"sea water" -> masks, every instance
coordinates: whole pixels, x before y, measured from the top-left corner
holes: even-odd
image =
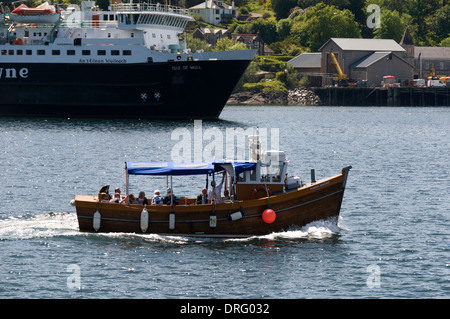
[[[0,177],[2,193],[0,201],[0,298],[277,298],[448,298],[450,294],[450,133],[450,108],[323,107],[234,107],[228,106],[217,121],[203,121],[202,129],[215,128],[224,133],[227,128],[258,128],[278,129],[280,147],[289,158],[289,172],[308,182],[310,169],[314,168],[317,180],[339,174],[343,167],[352,165],[338,223],[322,221],[272,234],[241,239],[200,239],[150,234],[115,233],[111,234],[79,232],[74,208],[69,204],[76,194],[96,194],[103,185],[125,189],[124,161],[168,161],[175,142],[171,138],[173,130],[181,127],[193,131],[194,121],[180,121],[0,118]],[[142,189],[150,198],[155,188],[165,191],[167,179],[131,176],[129,190],[137,194]],[[205,184],[204,178],[173,178],[175,195],[197,196]]]

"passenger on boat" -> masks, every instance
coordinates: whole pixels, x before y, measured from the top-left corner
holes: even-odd
[[[226,188],[224,191],[224,195],[223,200],[229,200],[231,199],[229,195],[229,192]]]
[[[99,193],[98,197],[99,201],[105,203],[105,202],[109,202],[110,201],[110,197],[109,194],[105,193],[106,192],[103,192]]]
[[[121,194],[121,191],[119,187],[116,187],[114,193],[114,194],[118,193],[119,194],[119,198]]]
[[[119,203],[121,200],[120,192],[116,192],[114,195],[114,196],[110,201],[110,203]]]
[[[151,202],[151,205],[162,205],[163,203],[163,199],[160,195],[160,190],[155,190],[154,193],[154,195]]]
[[[100,199],[102,198],[101,194],[106,194],[107,198],[108,196],[108,202],[111,198],[111,197],[109,193],[109,185],[106,185],[102,187],[99,192],[98,198]]]
[[[208,204],[208,193],[206,188],[203,188],[202,191],[202,193],[197,196],[197,199],[196,204]]]
[[[215,188],[215,202],[217,203],[221,203],[222,201],[221,192],[222,186],[223,186],[226,174],[224,171],[221,183],[217,186]],[[210,203],[213,199],[214,201],[213,191],[215,183],[215,181],[212,181],[211,184],[212,188],[209,192],[208,195],[208,199]]]
[[[130,194],[121,201],[120,204],[128,204],[126,203],[133,204],[139,204],[138,200],[135,197],[131,192]]]
[[[147,205],[148,203],[147,198],[145,196],[145,192],[141,191],[139,194],[138,199],[137,199],[139,204],[143,205]]]
[[[176,199],[176,197],[173,193],[171,188],[168,188],[167,190],[167,194],[164,198],[163,200],[163,204],[168,205],[170,205],[172,203],[173,205],[177,205],[178,203]]]

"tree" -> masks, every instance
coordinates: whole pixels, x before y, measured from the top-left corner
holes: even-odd
[[[313,7],[307,9],[304,15],[304,22],[293,26],[294,38],[300,42],[304,46],[309,47],[312,51],[316,51],[329,39],[333,37],[360,38],[361,34],[353,14],[348,9],[340,10],[334,6],[330,6],[320,3]]]
[[[385,39],[393,39],[397,42],[400,42],[405,28],[401,20],[401,15],[396,11],[391,11],[386,9],[381,11],[381,28],[376,28],[374,32],[375,36],[373,37],[380,39],[380,38]]]
[[[222,38],[218,40],[215,48],[214,51],[223,51],[240,50],[244,50],[248,49],[246,45],[243,43],[237,42],[231,39],[227,38]]]
[[[293,23],[292,19],[282,19],[278,21],[277,26],[278,39],[283,40],[286,38],[290,35],[290,31]]]
[[[253,33],[255,33],[259,32],[261,36],[265,43],[269,44],[277,40],[277,23],[275,19],[273,18],[265,19],[261,18],[257,18],[252,24]]]
[[[271,5],[272,9],[275,13],[277,20],[285,18],[287,18],[289,14],[291,9],[295,7],[297,4],[297,0],[271,0]]]

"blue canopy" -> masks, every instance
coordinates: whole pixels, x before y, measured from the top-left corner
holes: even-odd
[[[164,176],[187,175],[192,175],[211,174],[215,172],[219,172],[224,170],[221,165],[232,164],[235,170],[236,174],[238,174],[244,171],[255,169],[257,163],[241,162],[213,162],[187,163],[183,162],[179,163],[173,162],[126,162],[127,173],[133,175],[155,175]]]

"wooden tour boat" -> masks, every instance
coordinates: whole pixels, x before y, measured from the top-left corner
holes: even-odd
[[[197,204],[197,198],[177,198],[178,204],[173,197],[168,205],[143,205],[126,203],[121,204],[99,201],[100,196],[77,195],[72,202],[76,209],[80,231],[149,233],[167,235],[178,235],[200,237],[243,237],[266,234],[290,229],[294,226],[301,227],[313,221],[335,218],[337,223],[350,166],[343,168],[341,174],[315,182],[314,170],[311,170],[311,182],[303,183],[298,176],[288,177],[287,172],[288,161],[282,151],[270,151],[260,152],[259,138],[252,139],[257,142],[250,143],[250,161],[235,162],[185,163],[163,162],[126,162],[126,193],[129,194],[129,175],[171,176],[190,175],[201,175],[212,176],[213,182],[215,173],[224,174],[229,182],[230,198],[213,198],[209,204]],[[217,190],[213,186],[212,195]]]

